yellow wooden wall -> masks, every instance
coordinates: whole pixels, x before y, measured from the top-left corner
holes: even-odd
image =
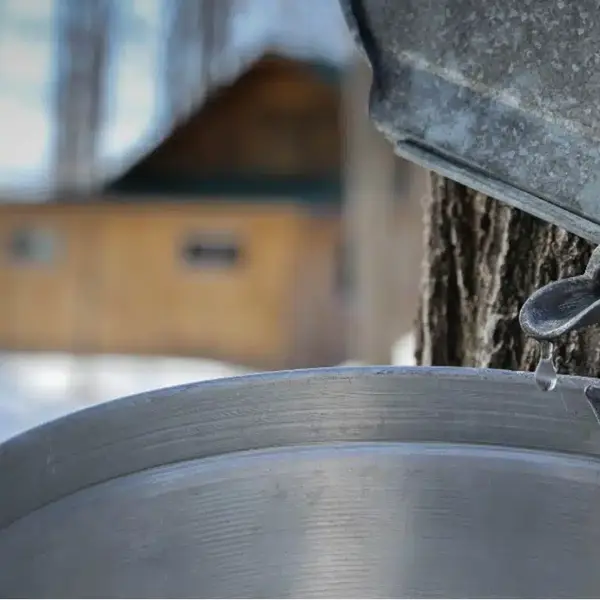
[[[306,217],[304,234],[298,250],[298,265],[294,282],[295,288],[292,326],[294,330],[292,355],[294,364],[303,367],[313,367],[338,364],[348,358],[346,339],[348,298],[341,286],[341,262],[344,258],[342,251],[342,230],[340,217],[334,214]]]
[[[343,359],[343,342],[332,341],[329,331],[342,331],[341,298],[335,287],[336,251],[340,226],[337,217],[315,219],[291,204],[174,203],[166,202],[59,204],[14,206],[0,206],[0,349],[23,350],[186,355],[220,359],[262,368],[288,368]],[[241,243],[240,263],[228,268],[192,268],[181,258],[180,249],[188,234],[213,232],[234,235]],[[9,254],[10,236],[20,227],[40,227],[55,231],[62,244],[54,261],[49,265],[20,264]]]

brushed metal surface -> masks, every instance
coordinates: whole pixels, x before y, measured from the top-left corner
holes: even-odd
[[[597,100],[600,77],[600,60],[595,49],[600,38],[600,23],[597,0],[549,3],[545,0],[441,0],[425,2],[421,0],[339,0],[356,43],[374,69],[369,108],[374,125],[395,145],[397,154],[565,229],[600,244],[600,154],[598,142],[600,134],[600,112]]]
[[[144,394],[88,409],[28,432],[0,446],[0,597],[597,597],[600,593],[600,516],[596,508],[600,492],[600,428],[582,392],[590,380],[563,377],[552,394],[538,391],[530,374],[458,369],[355,368],[294,372],[234,378]]]

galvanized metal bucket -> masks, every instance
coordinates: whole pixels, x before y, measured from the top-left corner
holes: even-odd
[[[351,368],[279,373],[220,380],[130,397],[79,412],[20,435],[0,446],[0,597],[598,597],[600,593],[600,427],[582,392],[588,380],[563,376],[554,392],[539,392],[530,374],[464,369]]]
[[[411,0],[339,0],[357,44],[374,69],[369,111],[376,126],[393,142],[397,154],[595,242],[600,244],[600,106],[597,101],[600,78],[600,60],[596,50],[600,36],[597,0],[561,1],[551,5],[545,0],[446,0],[430,2]]]

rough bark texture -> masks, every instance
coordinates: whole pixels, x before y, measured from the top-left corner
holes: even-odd
[[[584,240],[511,207],[437,175],[432,175],[432,193],[425,208],[426,232],[425,264],[417,331],[417,360],[419,364],[483,367],[516,370],[534,370],[539,352],[538,344],[522,334],[518,320],[519,309],[532,292],[550,281],[582,273],[594,247]],[[600,377],[600,333],[597,327],[571,334],[557,344],[556,360],[560,372]]]

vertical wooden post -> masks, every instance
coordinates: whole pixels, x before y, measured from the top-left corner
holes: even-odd
[[[344,93],[345,101],[343,130],[346,136],[345,175],[345,235],[348,252],[351,285],[348,327],[348,356],[353,360],[375,364],[389,364],[391,357],[390,327],[395,320],[394,311],[400,310],[393,303],[395,283],[390,266],[395,254],[390,230],[394,212],[395,156],[389,143],[375,129],[369,119],[367,107],[371,76],[368,66],[360,59],[348,70]]]
[[[396,161],[396,203],[392,234],[394,247],[389,257],[390,267],[396,282],[396,293],[389,298],[395,305],[395,319],[389,333],[394,335],[393,343],[409,335],[414,335],[416,322],[418,317],[423,268],[424,248],[424,207],[431,196],[431,177],[429,171],[397,156]]]

